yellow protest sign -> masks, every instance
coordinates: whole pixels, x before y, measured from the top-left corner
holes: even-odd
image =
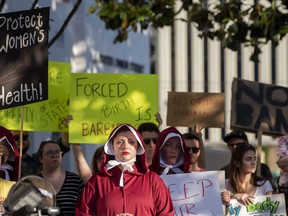
[[[73,118],[69,125],[69,141],[72,143],[105,143],[112,129],[119,124],[124,123],[128,123],[137,128],[140,123],[145,122],[155,122],[155,115],[158,111],[158,75],[142,74],[88,74],[71,74],[70,107],[69,111]]]
[[[69,63],[57,62],[49,62],[48,67],[48,74],[49,98],[48,100],[35,103],[24,106],[23,129],[27,131],[67,131],[68,128],[65,122],[65,118],[67,117],[68,113],[69,86],[71,67]],[[21,106],[10,108],[0,110],[0,124],[6,127],[11,130],[20,130],[21,110]]]

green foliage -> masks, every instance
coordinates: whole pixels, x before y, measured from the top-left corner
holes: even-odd
[[[287,10],[288,0],[277,0],[255,1],[255,3],[248,4],[249,1],[230,0],[226,1],[208,1],[200,0],[196,1],[190,0],[177,0],[182,3],[182,7],[177,12],[175,9],[176,0],[108,0],[95,0],[95,4],[89,8],[89,13],[98,15],[105,23],[107,28],[118,32],[117,36],[114,41],[114,43],[125,41],[128,37],[130,31],[142,31],[151,26],[157,29],[166,26],[171,26],[180,11],[187,11],[187,19],[183,21],[191,22],[199,31],[199,36],[202,37],[206,36],[212,39],[220,40],[223,47],[235,51],[239,48],[239,44],[243,44],[246,46],[253,47],[254,51],[249,59],[258,63],[261,52],[260,45],[272,42],[276,47],[279,42],[288,32],[288,15]]]

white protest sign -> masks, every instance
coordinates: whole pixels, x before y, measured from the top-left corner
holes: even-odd
[[[224,215],[221,199],[218,175],[218,171],[208,171],[204,172],[197,172],[180,174],[160,176],[163,180],[167,186],[169,190],[173,204],[174,210],[174,215],[177,216],[195,215],[200,216],[207,216]]]
[[[246,215],[253,216],[287,216],[285,206],[285,201],[284,194],[273,194],[275,195],[263,196],[258,196],[254,198],[254,203],[247,206],[243,205],[236,200],[237,199],[233,199],[230,201],[230,205],[227,211],[227,216],[248,216]]]

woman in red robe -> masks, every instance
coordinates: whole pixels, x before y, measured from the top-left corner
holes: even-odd
[[[183,173],[189,173],[190,164],[191,158],[190,160],[190,155],[188,149],[187,149],[183,138],[181,133],[174,127],[169,127],[164,130],[160,132],[156,145],[151,165],[150,166],[150,170],[155,172],[160,175],[172,174]]]
[[[122,124],[115,128],[110,135],[104,147],[105,154],[102,166],[100,172],[94,174],[86,184],[78,200],[76,211],[76,216],[92,215],[103,216],[131,215],[135,216],[139,215],[160,216],[169,216],[174,214],[171,198],[168,190],[161,178],[155,173],[148,170],[143,142],[142,138],[135,128],[127,124]]]

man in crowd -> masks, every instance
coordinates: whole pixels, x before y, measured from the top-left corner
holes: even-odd
[[[141,124],[140,124],[137,130],[138,130],[143,139],[144,143],[144,147],[146,152],[146,158],[147,162],[149,165],[151,164],[157,141],[160,132],[158,126],[155,124],[150,122],[146,122]]]
[[[198,133],[194,131],[186,133],[183,134],[184,141],[189,152],[191,159],[190,166],[190,170],[191,172],[196,171],[204,171],[206,170],[200,167],[199,166],[198,161],[201,157],[203,161],[204,159],[205,161],[205,155],[203,143],[201,133]]]

